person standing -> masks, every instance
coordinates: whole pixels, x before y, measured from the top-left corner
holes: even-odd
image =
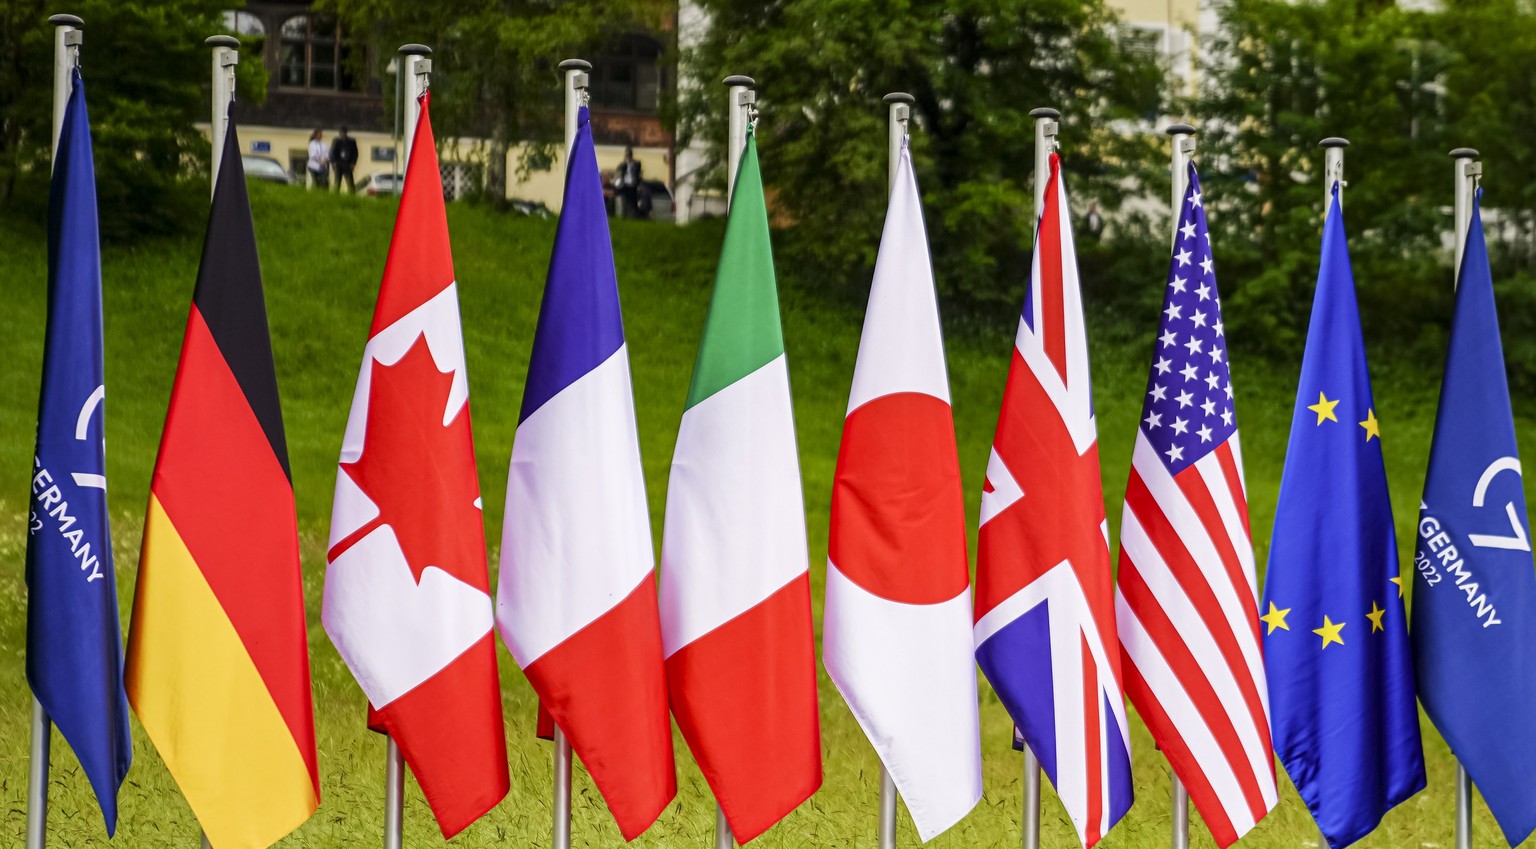
[[[323,141],[322,129],[315,129],[312,134],[308,146],[308,155],[307,168],[313,186],[323,189],[327,188],[329,157],[327,148]]]
[[[347,193],[355,193],[354,170],[358,157],[358,148],[355,140],[348,135],[348,127],[342,126],[330,149],[329,156],[330,162],[335,171],[336,189],[340,192],[343,179],[345,180]]]
[[[624,158],[617,167],[614,174],[614,182],[618,203],[617,215],[622,218],[638,217],[639,210],[638,205],[639,190],[642,182],[642,165],[634,158],[632,145],[626,145]]]

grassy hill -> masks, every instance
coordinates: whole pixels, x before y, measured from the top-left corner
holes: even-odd
[[[394,218],[391,202],[255,187],[254,204],[304,552],[323,800],[319,813],[280,845],[289,848],[373,845],[382,826],[384,741],[363,729],[365,700],[322,631],[318,614],[336,458]],[[108,467],[119,586],[127,624],[147,489],[196,271],[199,241],[185,239],[114,248],[105,253]],[[0,221],[0,292],[0,762],[0,834],[23,833],[30,698],[24,679],[25,593],[22,577],[26,480],[32,443],[46,297],[43,232],[36,221]],[[506,471],[554,225],[459,205],[449,213],[463,309],[476,443],[492,564],[497,558]],[[700,331],[722,230],[717,223],[681,228],[617,221],[614,234],[652,513],[658,546],[668,467]],[[832,477],[862,316],[812,269],[783,268],[784,327],[794,389],[818,623]],[[874,845],[877,760],[824,674],[821,693],[827,783],[817,795],[755,844],[764,847]],[[1093,366],[1106,499],[1113,529],[1118,520],[1156,320],[1153,306],[1141,314],[1092,315]],[[1245,356],[1244,317],[1229,314],[1228,325],[1259,563],[1264,563],[1298,366]],[[973,545],[979,494],[1017,316],[1011,310],[948,334],[947,349]],[[550,746],[535,739],[532,691],[503,649],[501,666],[513,782],[510,797],[455,842],[455,846],[546,845],[550,820]],[[1393,339],[1372,348],[1377,397],[1403,552],[1412,552],[1411,524],[1428,452],[1439,375],[1393,366]],[[1009,748],[1009,721],[990,687],[981,687],[987,796],[973,814],[932,845],[942,847],[1018,845],[1021,758]],[[137,723],[135,761],[124,789],[118,846],[195,846],[197,823]],[[1454,763],[1426,722],[1430,788],[1392,814],[1365,846],[1451,845]],[[1167,845],[1169,771],[1138,720],[1132,729],[1138,803],[1102,845],[1108,849]],[[101,822],[77,763],[56,735],[50,824],[53,846],[104,845]],[[679,737],[680,796],[637,847],[709,846],[714,820],[712,799]],[[1313,846],[1318,836],[1300,800],[1287,786],[1279,808],[1243,844],[1255,847]],[[574,844],[616,846],[622,840],[585,773],[576,771]],[[408,845],[436,846],[441,840],[418,790],[411,784],[406,816]],[[1074,846],[1070,824],[1048,790],[1044,814],[1045,846]],[[1166,257],[1145,258],[1149,302],[1159,297]],[[1494,845],[1496,828],[1483,808],[1478,809],[1479,844]],[[1536,434],[1535,410],[1525,403],[1519,424],[1528,439]],[[917,836],[903,813],[901,843],[914,846]],[[1197,825],[1194,845],[1212,845]]]

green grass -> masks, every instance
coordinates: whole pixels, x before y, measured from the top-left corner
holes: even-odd
[[[279,845],[296,848],[374,845],[382,829],[384,743],[363,728],[365,700],[322,631],[318,616],[329,508],[339,444],[392,226],[391,203],[257,187],[254,203],[303,542],[323,798],[319,813]],[[196,271],[199,241],[188,239],[109,249],[105,255],[109,473],[119,585],[126,628],[148,485]],[[19,836],[23,830],[30,700],[24,677],[23,517],[41,352],[46,279],[42,234],[36,222],[0,222],[0,356],[0,637],[0,834]],[[506,470],[554,223],[501,216],[479,208],[454,206],[450,218],[463,308],[476,438],[492,562],[496,562]],[[717,224],[679,228],[617,222],[614,233],[652,512],[658,544],[668,468],[722,232]],[[809,269],[785,269],[784,326],[794,388],[818,624],[832,475],[862,317]],[[755,844],[764,847],[874,845],[877,761],[825,674],[820,687],[826,780],[820,792]],[[1094,374],[1106,498],[1112,527],[1117,523],[1156,319],[1151,307],[1144,315],[1092,315]],[[1230,315],[1234,368],[1259,563],[1264,563],[1298,367],[1244,356],[1243,317]],[[535,699],[505,650],[500,655],[513,787],[509,798],[454,842],[459,846],[546,845],[550,821],[550,747],[533,737]],[[1016,315],[1008,310],[946,340],[971,534]],[[1430,443],[1438,376],[1393,365],[1393,339],[1371,349],[1402,551],[1412,552],[1411,525]],[[1011,846],[1019,842],[1020,758],[1009,748],[1009,722],[995,694],[982,682],[986,796],[974,813],[932,845],[938,847]],[[194,846],[198,826],[154,750],[135,722],[136,758],[122,793],[119,847]],[[1363,846],[1452,846],[1452,759],[1426,722],[1429,789],[1395,811]],[[1167,846],[1169,770],[1137,720],[1132,730],[1138,803],[1102,844],[1107,849]],[[56,734],[50,825],[53,846],[105,846],[99,815],[76,761]],[[679,737],[680,794],[637,847],[709,846],[715,817],[709,793]],[[1287,785],[1279,807],[1242,845],[1256,847],[1313,847],[1318,836],[1303,806]],[[589,779],[578,769],[574,797],[574,844],[612,847],[622,841]],[[408,846],[438,845],[440,837],[420,794],[412,784],[405,814]],[[1044,846],[1075,846],[1069,822],[1047,789]],[[1476,814],[1477,845],[1500,845],[1494,822],[1480,804]],[[1148,297],[1156,297],[1167,259],[1146,257]],[[1536,411],[1522,403],[1520,427],[1536,435]],[[903,813],[901,844],[916,845],[916,834]],[[1197,823],[1194,846],[1212,845]]]

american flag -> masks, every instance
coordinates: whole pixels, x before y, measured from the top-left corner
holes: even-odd
[[[1200,183],[1191,163],[1171,261],[1160,326],[1124,505],[1116,601],[1116,615],[1128,695],[1221,847],[1235,842],[1276,804],[1276,787],[1255,588],[1255,571],[1225,334]]]
[[[1085,846],[1092,847],[1128,810],[1132,801],[1128,730],[1118,654],[1114,649],[1113,587],[1079,281],[1059,157],[1052,153],[1028,293],[1021,318],[982,499],[977,576],[975,640],[977,660],[1051,780]]]

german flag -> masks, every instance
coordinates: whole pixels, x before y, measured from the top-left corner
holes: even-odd
[[[130,703],[187,799],[211,844],[219,849],[255,849],[271,845],[306,820],[318,807],[319,795],[309,663],[295,508],[253,226],[235,127],[232,119],[223,149],[195,291],[151,488],[128,649],[126,677]]]

